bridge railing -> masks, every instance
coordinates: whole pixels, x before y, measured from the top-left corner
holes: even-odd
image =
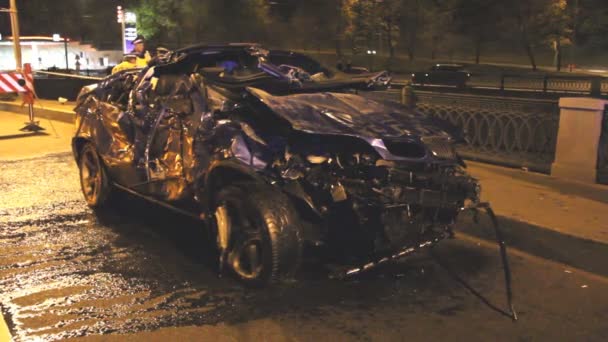
[[[608,94],[608,79],[597,77],[545,75],[502,74],[473,74],[468,84],[469,87],[476,88],[487,88],[503,90],[511,90],[530,91],[546,93],[548,92],[569,94],[567,93],[597,96],[604,94]]]
[[[464,131],[467,141],[467,145],[460,147],[460,152],[465,158],[511,166],[522,167],[541,172],[549,173],[554,159],[559,121],[559,107],[557,101],[540,100],[509,99],[492,97],[470,96],[417,92],[418,96],[417,109],[423,113],[449,121]]]

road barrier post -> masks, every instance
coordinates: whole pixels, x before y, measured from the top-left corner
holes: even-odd
[[[19,130],[23,131],[34,132],[38,132],[44,130],[35,119],[34,106],[35,96],[36,98],[33,82],[33,77],[31,65],[32,64],[26,63],[23,68],[22,78],[17,82],[25,89],[22,93],[22,105],[28,104],[28,112],[29,120],[24,127]]]
[[[416,96],[414,92],[414,90],[411,84],[412,83],[406,83],[402,89],[401,94],[401,103],[407,107],[413,110],[416,106]]]

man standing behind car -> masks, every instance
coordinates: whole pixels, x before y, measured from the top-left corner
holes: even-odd
[[[113,74],[124,70],[131,69],[139,67],[137,64],[137,56],[134,54],[125,54],[122,62],[114,67],[111,72]]]
[[[151,55],[145,48],[145,39],[142,35],[138,35],[133,42],[134,48],[131,53],[135,54],[137,58],[136,63],[137,67],[146,67],[148,63],[151,59]]]

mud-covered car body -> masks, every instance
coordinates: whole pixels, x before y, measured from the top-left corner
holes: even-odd
[[[344,261],[365,264],[385,261],[447,237],[459,211],[469,202],[478,202],[479,183],[464,172],[464,164],[453,148],[458,136],[451,126],[394,103],[373,101],[355,93],[371,84],[370,78],[321,78],[314,80],[294,76],[267,60],[268,52],[256,45],[239,44],[222,46],[200,46],[173,52],[169,61],[141,71],[126,71],[107,78],[97,85],[83,89],[77,101],[77,131],[73,141],[74,158],[81,161],[83,145],[93,146],[114,185],[154,201],[215,222],[219,248],[227,251],[232,243],[216,198],[228,186],[256,183],[246,189],[265,189],[296,217],[299,223],[284,225],[277,234],[297,229],[288,249],[298,249],[280,263],[296,264],[304,251],[334,251]]]

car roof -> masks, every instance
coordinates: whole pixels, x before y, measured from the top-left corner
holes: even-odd
[[[258,43],[237,42],[235,43],[225,43],[203,44],[198,44],[179,49],[174,51],[174,53],[183,54],[195,53],[207,50],[213,49],[228,50],[239,50],[256,47],[261,49],[262,45]]]

